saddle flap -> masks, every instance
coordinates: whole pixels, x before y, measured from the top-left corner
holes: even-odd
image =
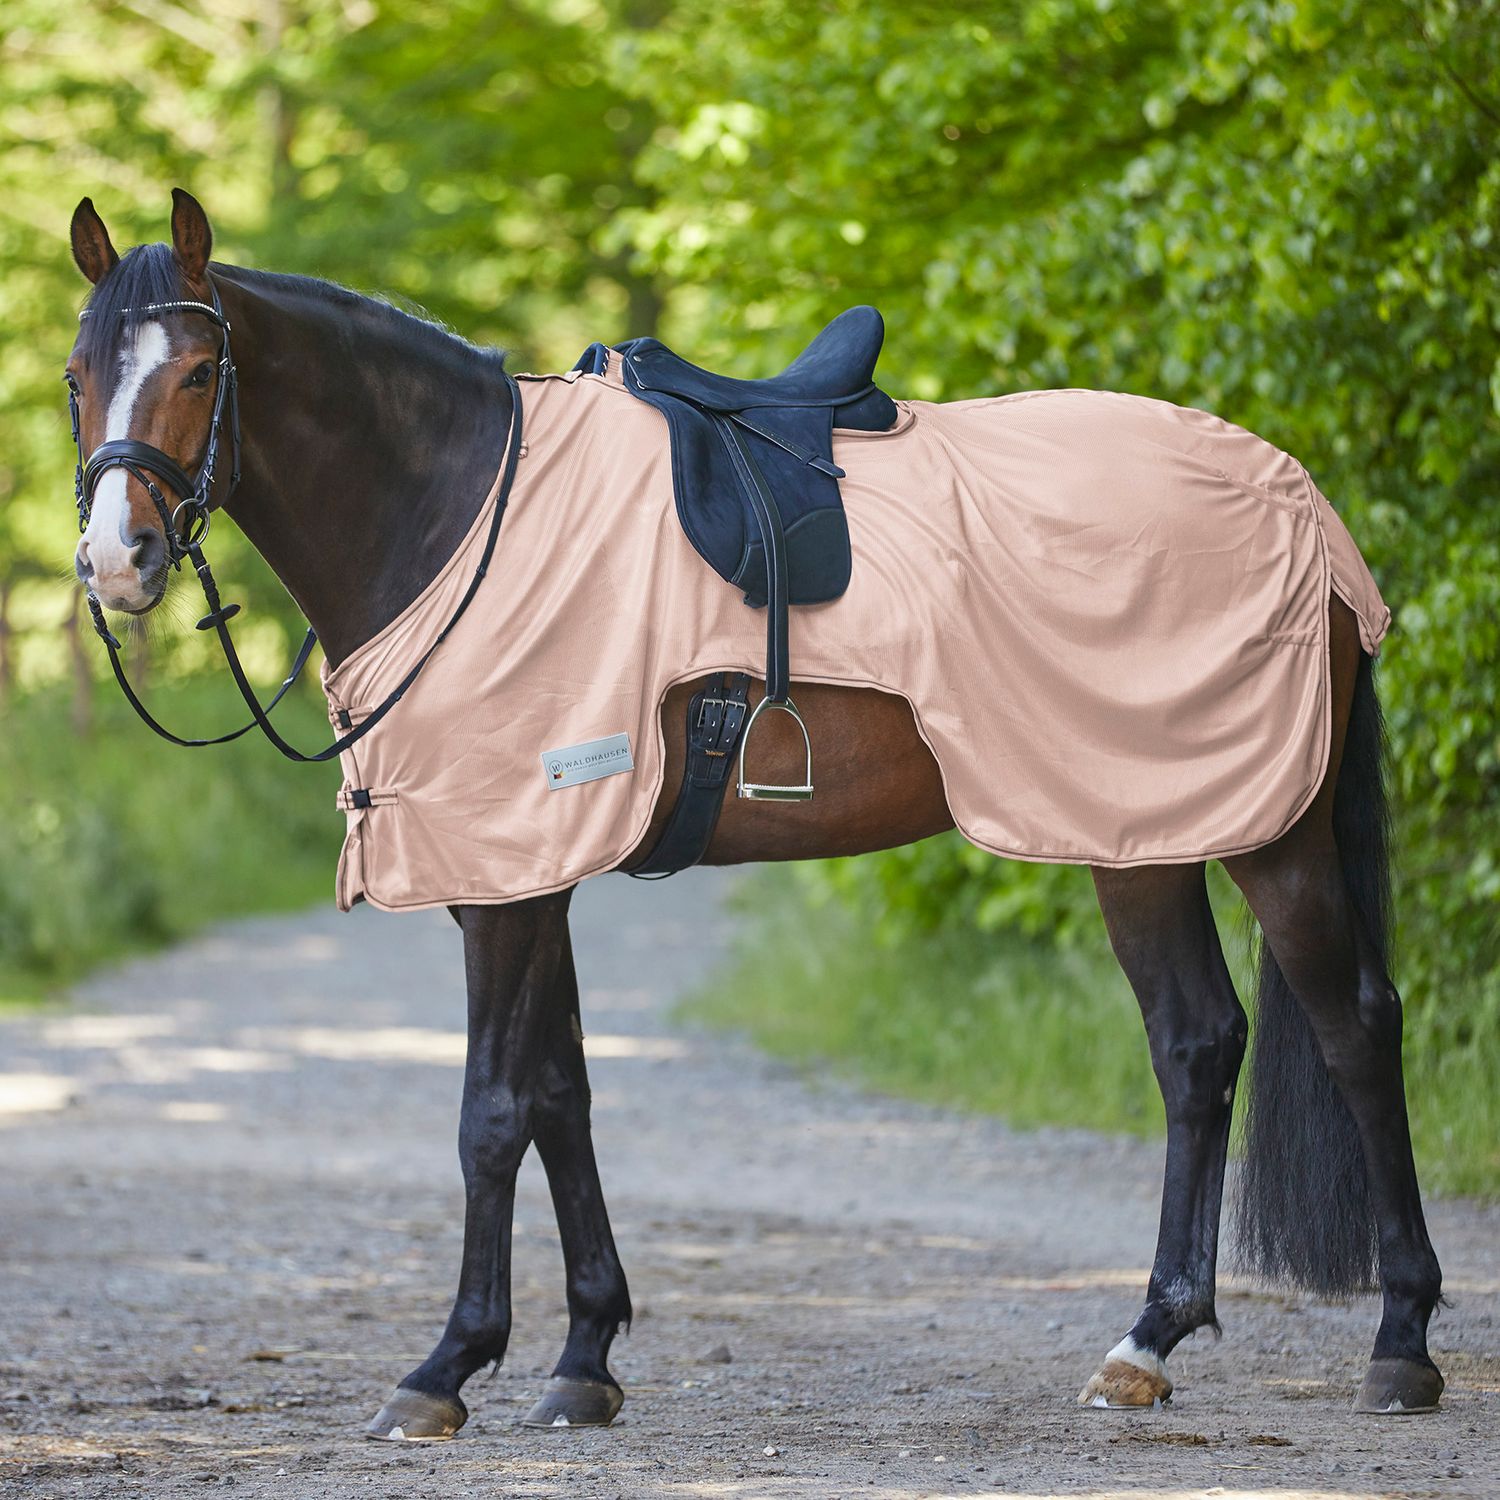
[[[837,478],[797,457],[799,452],[831,452],[832,408],[789,409],[780,413],[782,442],[765,441],[748,429],[746,437],[778,509],[785,536],[789,604],[821,603],[839,597],[847,587],[852,569],[849,539]],[[747,603],[757,608],[768,603],[768,579],[763,539],[728,452],[728,440],[717,421],[680,399],[642,391],[641,398],[662,411],[668,423],[675,502],[679,519],[695,550],[727,581],[744,591]]]

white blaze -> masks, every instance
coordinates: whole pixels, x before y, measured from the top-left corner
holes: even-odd
[[[129,526],[126,471],[117,467],[106,471],[95,490],[90,518],[81,545],[94,569],[96,583],[107,578],[123,582],[133,571],[134,548],[125,541]],[[128,438],[137,400],[148,379],[168,358],[170,345],[166,330],[160,322],[152,321],[139,324],[120,351],[121,373],[106,416],[105,441]]]

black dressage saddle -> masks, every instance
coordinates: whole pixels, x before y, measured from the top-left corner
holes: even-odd
[[[719,375],[691,364],[654,338],[638,338],[615,346],[627,389],[663,413],[668,425],[676,508],[686,534],[699,554],[754,607],[767,607],[767,693],[750,722],[767,706],[784,709],[802,724],[789,697],[788,606],[826,602],[844,593],[852,573],[849,534],[838,483],[844,472],[832,460],[833,429],[885,431],[899,415],[892,400],[872,383],[884,335],[883,319],[875,308],[859,305],[835,317],[782,374],[756,381]],[[741,741],[739,795],[792,801],[812,796],[810,767],[802,787],[746,784]],[[611,350],[594,343],[574,368],[602,375]]]

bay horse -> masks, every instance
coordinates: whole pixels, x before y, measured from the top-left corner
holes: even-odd
[[[202,518],[188,503],[194,484],[232,516],[289,590],[335,664],[382,629],[423,591],[475,522],[511,425],[512,385],[501,356],[383,304],[321,281],[210,263],[211,228],[199,203],[175,190],[170,244],[139,246],[122,260],[88,198],[71,220],[72,255],[94,290],[67,368],[83,455],[124,443],[94,489],[75,563],[80,582],[108,608],[142,615],[161,601],[172,562]],[[1381,714],[1352,611],[1330,595],[1331,744],[1326,775],[1308,809],[1275,842],[1222,860],[1263,930],[1257,1022],[1239,1222],[1250,1267],[1319,1294],[1343,1296],[1379,1287],[1384,1308],[1355,1410],[1388,1414],[1434,1408],[1444,1383],[1427,1350],[1427,1327],[1442,1290],[1413,1165],[1401,1065],[1402,1005],[1387,971],[1389,896]],[[451,910],[464,938],[469,1037],[459,1136],[466,1200],[462,1262],[453,1309],[435,1349],[404,1378],[366,1430],[376,1438],[448,1438],[468,1417],[460,1389],[475,1371],[504,1358],[510,1329],[510,1233],[517,1168],[534,1143],[549,1177],[565,1260],[570,1329],[556,1369],[528,1421],[548,1426],[609,1423],[624,1398],[607,1365],[612,1341],[632,1312],[596,1169],[566,893]],[[1166,1163],[1158,1243],[1141,1313],[1082,1389],[1087,1405],[1143,1407],[1171,1396],[1166,1357],[1195,1329],[1214,1327],[1216,1258],[1231,1113],[1249,1028],[1222,955],[1200,862],[1093,871],[1110,942],[1138,998],[1167,1115]],[[850,855],[905,844],[953,826],[938,767],[903,698],[873,690],[798,684],[803,716],[842,774],[816,802],[782,805],[729,799],[707,855],[714,865]],[[240,484],[214,463],[227,373],[238,382]],[[661,707],[669,789],[681,779],[685,683]],[[626,868],[653,846],[672,801],[666,796]],[[792,775],[800,745],[791,738],[772,747]],[[173,463],[169,500],[152,480]],[[238,364],[221,357],[232,325]],[[156,453],[157,468],[124,461]]]

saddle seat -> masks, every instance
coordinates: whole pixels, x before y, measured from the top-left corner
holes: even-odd
[[[746,411],[758,408],[855,405],[872,390],[874,370],[883,344],[884,328],[882,317],[874,307],[860,306],[846,310],[826,326],[782,373],[762,379],[743,379],[721,375],[694,365],[653,339],[632,340],[632,352],[626,356],[643,386],[681,397],[713,410]],[[836,420],[835,426],[850,425]]]

